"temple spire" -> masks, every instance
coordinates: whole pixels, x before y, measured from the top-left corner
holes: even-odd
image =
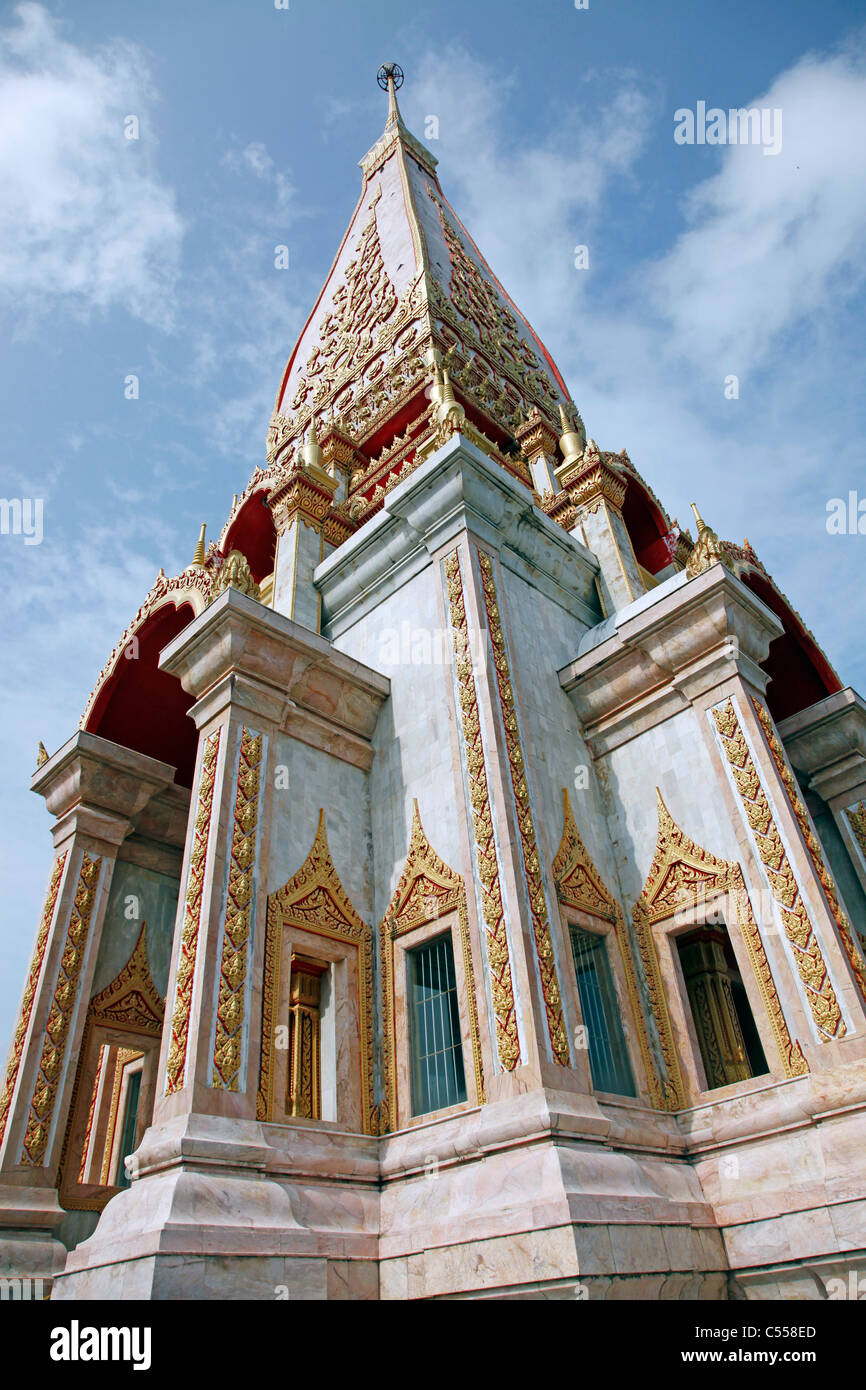
[[[380,87],[388,92],[388,114],[385,127],[385,133],[393,127],[402,127],[403,123],[397,99],[396,93],[405,78],[402,69],[396,63],[385,63],[380,68],[377,75],[377,81]]]

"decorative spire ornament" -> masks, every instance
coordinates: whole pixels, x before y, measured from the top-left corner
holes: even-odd
[[[205,557],[205,547],[206,523],[202,523],[201,525],[199,538],[196,545],[192,561],[191,563],[192,567],[204,567]]]
[[[37,757],[37,766],[40,767],[44,765],[49,759],[49,755],[42,741],[38,740]]]
[[[713,565],[725,561],[725,555],[716,532],[704,522],[696,504],[692,501],[691,506],[696,520],[698,539],[689,557],[686,567],[687,577],[692,578],[708,569]]]

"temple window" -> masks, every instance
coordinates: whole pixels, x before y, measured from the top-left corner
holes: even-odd
[[[450,1107],[466,1100],[466,1089],[460,1029],[460,1016],[452,940],[448,933],[407,951],[411,1059],[412,1065],[412,1109],[415,1116]]]
[[[676,947],[708,1090],[714,1089],[764,1074],[769,1070],[727,930],[723,922],[685,932],[676,938]]]
[[[571,924],[569,931],[576,975],[582,1024],[589,1058],[592,1083],[596,1090],[635,1098],[637,1093],[622,1026],[607,949],[606,936]]]
[[[318,1119],[323,1118],[322,1093],[322,1024],[329,993],[327,964],[300,956],[292,956],[289,1015],[289,1055],[287,1113],[295,1117]]]

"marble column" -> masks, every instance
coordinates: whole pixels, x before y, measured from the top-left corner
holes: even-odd
[[[63,1217],[56,1191],[82,1037],[112,877],[122,843],[152,798],[173,783],[174,768],[81,730],[36,772],[31,783],[56,818],[53,829],[54,855],[45,900],[8,1060],[0,1107],[0,1268],[3,1277],[37,1276],[48,1280],[62,1265],[66,1253],[55,1234]]]

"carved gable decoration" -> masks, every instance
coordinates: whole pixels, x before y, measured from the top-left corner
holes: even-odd
[[[563,790],[564,810],[564,829],[559,849],[553,863],[553,875],[559,899],[567,905],[610,921],[617,921],[617,906],[599,874],[580,836],[575,822],[567,788]]]
[[[641,897],[641,902],[649,912],[650,920],[654,922],[673,914],[680,908],[734,887],[731,872],[736,867],[696,845],[674,822],[657,787],[658,811],[658,834],[654,858]]]
[[[407,859],[402,874],[383,919],[383,924],[393,937],[457,908],[460,904],[463,887],[463,879],[447,866],[432,848],[421,823],[417,800],[413,804],[413,815]]]
[[[147,957],[146,944],[147,923],[143,923],[137,942],[127,963],[112,982],[91,999],[88,1014],[89,1021],[158,1037],[162,1032],[165,1004],[153,981]]]

